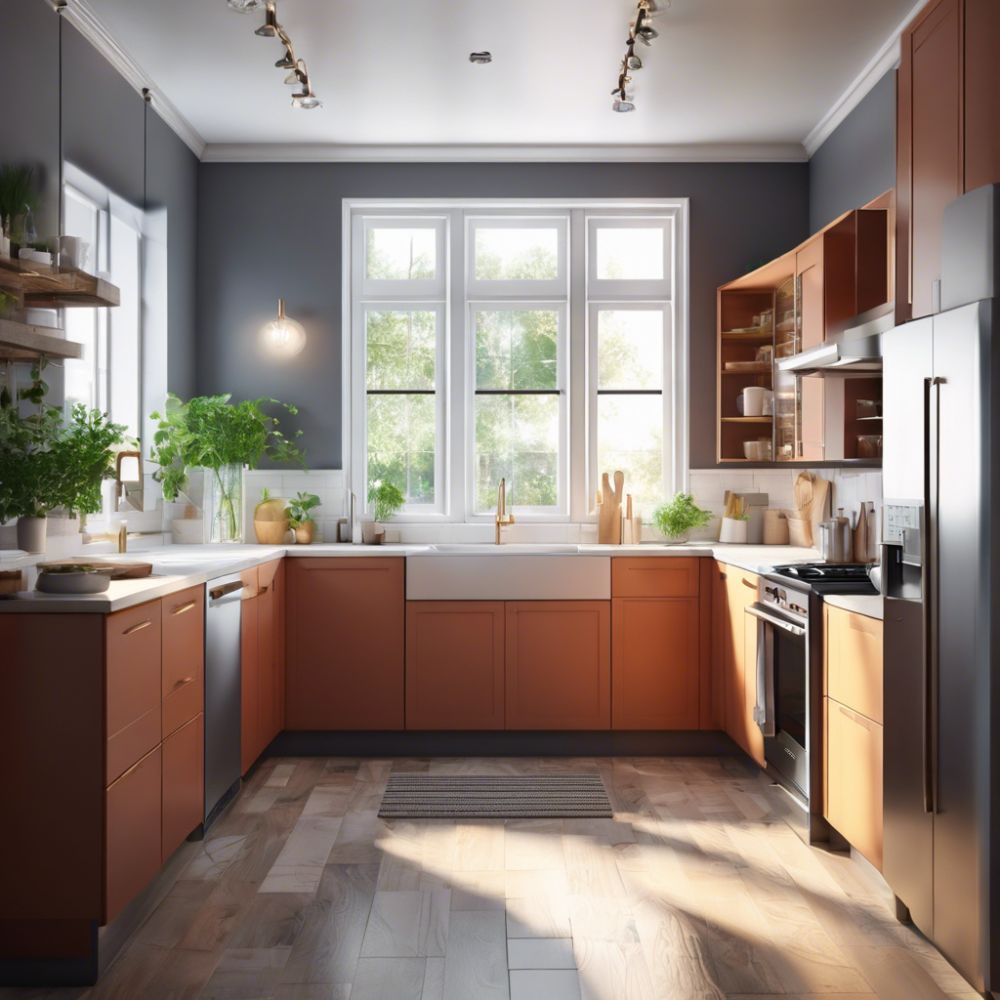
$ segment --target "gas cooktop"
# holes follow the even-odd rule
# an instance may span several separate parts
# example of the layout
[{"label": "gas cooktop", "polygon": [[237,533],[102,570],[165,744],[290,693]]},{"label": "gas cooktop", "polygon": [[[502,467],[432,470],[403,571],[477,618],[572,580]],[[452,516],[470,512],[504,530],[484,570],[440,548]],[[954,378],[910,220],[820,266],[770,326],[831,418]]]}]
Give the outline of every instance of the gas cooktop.
[{"label": "gas cooktop", "polygon": [[868,576],[868,567],[864,564],[807,563],[777,566],[769,573],[769,577],[800,584],[802,589],[808,589],[820,595],[827,594],[845,594],[874,595],[878,593]]}]

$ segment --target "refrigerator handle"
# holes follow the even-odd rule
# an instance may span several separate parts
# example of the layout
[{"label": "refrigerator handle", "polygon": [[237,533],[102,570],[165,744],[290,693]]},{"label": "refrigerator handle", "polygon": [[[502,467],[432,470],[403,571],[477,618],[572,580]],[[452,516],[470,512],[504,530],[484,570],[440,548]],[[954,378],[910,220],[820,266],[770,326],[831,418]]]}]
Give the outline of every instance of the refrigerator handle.
[{"label": "refrigerator handle", "polygon": [[944,380],[940,378],[924,378],[923,432],[924,436],[924,503],[921,514],[921,588],[923,612],[922,619],[923,726],[922,739],[923,761],[923,793],[925,814],[937,813],[938,799],[938,707],[937,564],[938,551],[936,536],[940,463],[940,386]]}]

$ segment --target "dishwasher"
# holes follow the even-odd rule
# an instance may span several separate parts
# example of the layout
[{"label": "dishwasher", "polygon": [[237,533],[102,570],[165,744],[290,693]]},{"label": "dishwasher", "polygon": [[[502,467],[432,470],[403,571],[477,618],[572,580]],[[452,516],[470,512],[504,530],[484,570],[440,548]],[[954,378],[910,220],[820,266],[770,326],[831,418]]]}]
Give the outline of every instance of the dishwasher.
[{"label": "dishwasher", "polygon": [[204,831],[208,828],[239,790],[241,775],[241,610],[243,583],[238,573],[209,580],[206,589],[205,641],[204,738]]}]

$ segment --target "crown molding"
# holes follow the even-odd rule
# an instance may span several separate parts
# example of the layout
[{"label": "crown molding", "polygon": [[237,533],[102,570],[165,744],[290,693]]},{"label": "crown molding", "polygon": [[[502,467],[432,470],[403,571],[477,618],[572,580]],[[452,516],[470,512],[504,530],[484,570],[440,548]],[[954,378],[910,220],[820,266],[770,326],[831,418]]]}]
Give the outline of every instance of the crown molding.
[{"label": "crown molding", "polygon": [[122,48],[95,14],[86,0],[68,0],[66,5],[58,8],[59,14],[79,31],[137,92],[144,97],[163,120],[192,151],[201,160],[206,147],[205,141],[197,131],[156,86],[138,63]]},{"label": "crown molding", "polygon": [[355,163],[388,162],[484,162],[498,163],[575,162],[807,162],[808,156],[800,143],[637,145],[399,145],[309,144],[209,144],[205,147],[202,157],[203,162],[332,162]]},{"label": "crown molding", "polygon": [[900,39],[903,31],[926,4],[926,0],[919,0],[900,23],[860,73],[802,141],[807,154],[810,159],[823,143],[861,102],[887,72],[898,65],[900,57]]}]

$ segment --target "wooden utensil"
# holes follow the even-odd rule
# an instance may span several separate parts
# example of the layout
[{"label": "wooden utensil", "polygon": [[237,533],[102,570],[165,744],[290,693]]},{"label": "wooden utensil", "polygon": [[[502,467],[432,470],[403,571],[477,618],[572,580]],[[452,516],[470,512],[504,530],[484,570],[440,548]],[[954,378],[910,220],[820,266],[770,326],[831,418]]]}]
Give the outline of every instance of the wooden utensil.
[{"label": "wooden utensil", "polygon": [[612,491],[609,473],[602,474],[602,481],[601,500],[599,505],[598,538],[599,544],[609,544],[620,545],[622,541],[622,530],[621,507],[624,494],[624,473],[618,469],[614,474],[615,487]]}]

